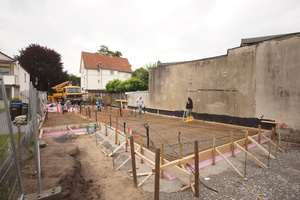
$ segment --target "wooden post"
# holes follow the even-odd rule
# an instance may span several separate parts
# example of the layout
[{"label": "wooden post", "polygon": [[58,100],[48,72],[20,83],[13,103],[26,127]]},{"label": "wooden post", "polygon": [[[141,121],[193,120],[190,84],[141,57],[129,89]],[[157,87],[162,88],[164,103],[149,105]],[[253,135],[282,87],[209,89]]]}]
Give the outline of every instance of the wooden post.
[{"label": "wooden post", "polygon": [[[139,135],[140,141],[140,152],[143,156],[143,140],[142,135]],[[143,163],[143,159],[141,157],[140,162]]]},{"label": "wooden post", "polygon": [[125,145],[125,150],[127,153],[128,149],[128,131],[126,131],[125,142],[126,142]]},{"label": "wooden post", "polygon": [[258,143],[261,144],[261,125],[259,123],[258,128],[259,129],[258,136]]},{"label": "wooden post", "polygon": [[248,151],[248,141],[249,143],[248,138],[248,127],[245,132],[245,150]]},{"label": "wooden post", "polygon": [[275,139],[275,127],[272,127],[272,134],[271,139]]},{"label": "wooden post", "polygon": [[213,144],[212,159],[212,165],[215,165],[216,149],[215,150],[216,147],[216,137],[217,136],[213,135]]},{"label": "wooden post", "polygon": [[155,159],[155,192],[154,190],[155,194],[155,198],[153,199],[158,200],[159,200],[159,190],[160,176],[159,178],[160,172],[160,148],[156,148]]},{"label": "wooden post", "polygon": [[182,142],[180,142],[179,145],[180,146],[179,159],[182,159]]},{"label": "wooden post", "polygon": [[245,157],[245,166],[244,173],[244,177],[246,177],[247,162],[248,150],[248,129],[247,127],[245,134],[245,152],[246,150]]},{"label": "wooden post", "polygon": [[131,152],[132,168],[132,172],[134,184],[134,187],[137,187],[137,182],[136,167],[135,158],[134,143],[132,135],[130,138],[130,146]]},{"label": "wooden post", "polygon": [[235,157],[234,148],[234,143],[233,130],[230,130],[231,144],[231,146],[232,156]]},{"label": "wooden post", "polygon": [[[164,144],[161,144],[161,159],[160,160],[162,166],[164,163]],[[164,176],[164,170],[161,170],[161,177],[163,180]]]},{"label": "wooden post", "polygon": [[110,123],[110,127],[112,127],[112,123],[111,116],[110,114],[109,116],[110,120],[109,118]]},{"label": "wooden post", "polygon": [[115,136],[115,144],[117,144],[118,138],[118,118],[116,119],[116,123]]},{"label": "wooden post", "polygon": [[194,184],[195,190],[195,197],[199,197],[199,158],[198,145],[198,141],[196,141],[198,140],[194,141],[194,152],[195,156],[194,154],[195,158],[195,186]]},{"label": "wooden post", "polygon": [[109,135],[108,134],[107,125],[105,123],[105,136]]}]

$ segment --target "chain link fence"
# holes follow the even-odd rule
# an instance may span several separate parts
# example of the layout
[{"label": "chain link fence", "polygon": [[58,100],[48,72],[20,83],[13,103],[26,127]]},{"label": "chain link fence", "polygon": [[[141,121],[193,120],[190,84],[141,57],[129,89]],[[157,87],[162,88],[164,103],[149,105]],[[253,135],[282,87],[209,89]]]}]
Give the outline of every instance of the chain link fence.
[{"label": "chain link fence", "polygon": [[[0,195],[0,199],[7,200],[14,199],[12,200],[18,199],[23,200],[25,196],[24,191],[21,172],[22,165],[24,165],[24,161],[28,158],[29,150],[35,151],[36,167],[37,174],[38,194],[40,191],[41,180],[40,173],[40,162],[38,138],[38,126],[41,122],[44,115],[42,100],[39,96],[37,91],[30,82],[29,100],[29,104],[24,106],[20,103],[19,106],[12,106],[7,98],[5,87],[2,77],[0,77],[1,95],[4,106],[1,110],[0,117],[1,128],[0,129]],[[26,115],[26,120],[19,124],[20,121],[12,122],[16,114]]]}]

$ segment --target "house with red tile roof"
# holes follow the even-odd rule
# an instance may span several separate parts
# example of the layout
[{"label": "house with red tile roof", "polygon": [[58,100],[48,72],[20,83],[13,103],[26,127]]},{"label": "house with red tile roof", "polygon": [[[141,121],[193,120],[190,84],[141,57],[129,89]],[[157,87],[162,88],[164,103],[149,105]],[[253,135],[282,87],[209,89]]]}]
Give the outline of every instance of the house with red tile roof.
[{"label": "house with red tile roof", "polygon": [[92,93],[96,95],[100,95],[100,94],[105,92],[105,87],[108,82],[117,79],[124,81],[132,77],[132,70],[127,58],[116,57],[94,53],[82,52],[81,57],[80,67],[81,79],[81,85],[83,92],[87,92]]}]

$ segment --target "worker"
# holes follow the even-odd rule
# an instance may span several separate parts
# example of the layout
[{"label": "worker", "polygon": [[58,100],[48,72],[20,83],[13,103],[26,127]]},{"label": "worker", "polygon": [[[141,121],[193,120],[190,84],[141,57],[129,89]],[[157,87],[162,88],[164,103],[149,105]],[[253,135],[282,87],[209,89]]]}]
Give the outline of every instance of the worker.
[{"label": "worker", "polygon": [[138,107],[138,117],[140,118],[142,114],[142,108],[144,104],[144,102],[142,98],[143,97],[139,97],[138,99],[137,97],[136,104]]},{"label": "worker", "polygon": [[186,122],[189,122],[193,120],[192,111],[193,107],[193,103],[192,99],[188,96],[186,99],[186,106],[187,112],[186,114],[187,118]]},{"label": "worker", "polygon": [[66,101],[63,105],[63,114],[66,112],[68,112],[68,104],[67,106]]},{"label": "worker", "polygon": [[67,109],[69,112],[71,105],[71,103],[69,99],[67,99],[65,103],[67,105]]}]

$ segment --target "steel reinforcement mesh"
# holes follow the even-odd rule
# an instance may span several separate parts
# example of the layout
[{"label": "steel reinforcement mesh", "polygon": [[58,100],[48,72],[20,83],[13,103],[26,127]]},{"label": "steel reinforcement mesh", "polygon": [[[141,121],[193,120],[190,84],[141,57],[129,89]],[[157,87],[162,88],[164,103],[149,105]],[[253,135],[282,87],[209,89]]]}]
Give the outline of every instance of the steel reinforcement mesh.
[{"label": "steel reinforcement mesh", "polygon": [[183,118],[178,116],[167,116],[144,112],[141,118],[137,118],[137,112],[135,109],[127,110],[121,110],[118,108],[109,107],[103,108],[98,112],[96,107],[81,107],[79,114],[86,116],[92,119],[106,124],[109,126],[116,127],[118,123],[118,128],[128,133],[128,128],[130,128],[137,143],[139,143],[139,136],[142,136],[143,140],[143,146],[154,152],[156,147],[160,147],[164,146],[164,157],[170,161],[193,154],[194,150],[194,141],[199,140],[199,152],[213,147],[213,135],[216,139],[216,146],[219,146],[223,144],[230,143],[231,139],[231,131],[233,134],[233,140],[244,139],[247,131],[249,136],[258,134],[258,129],[244,127],[218,123],[195,120],[191,122],[185,122]]}]

